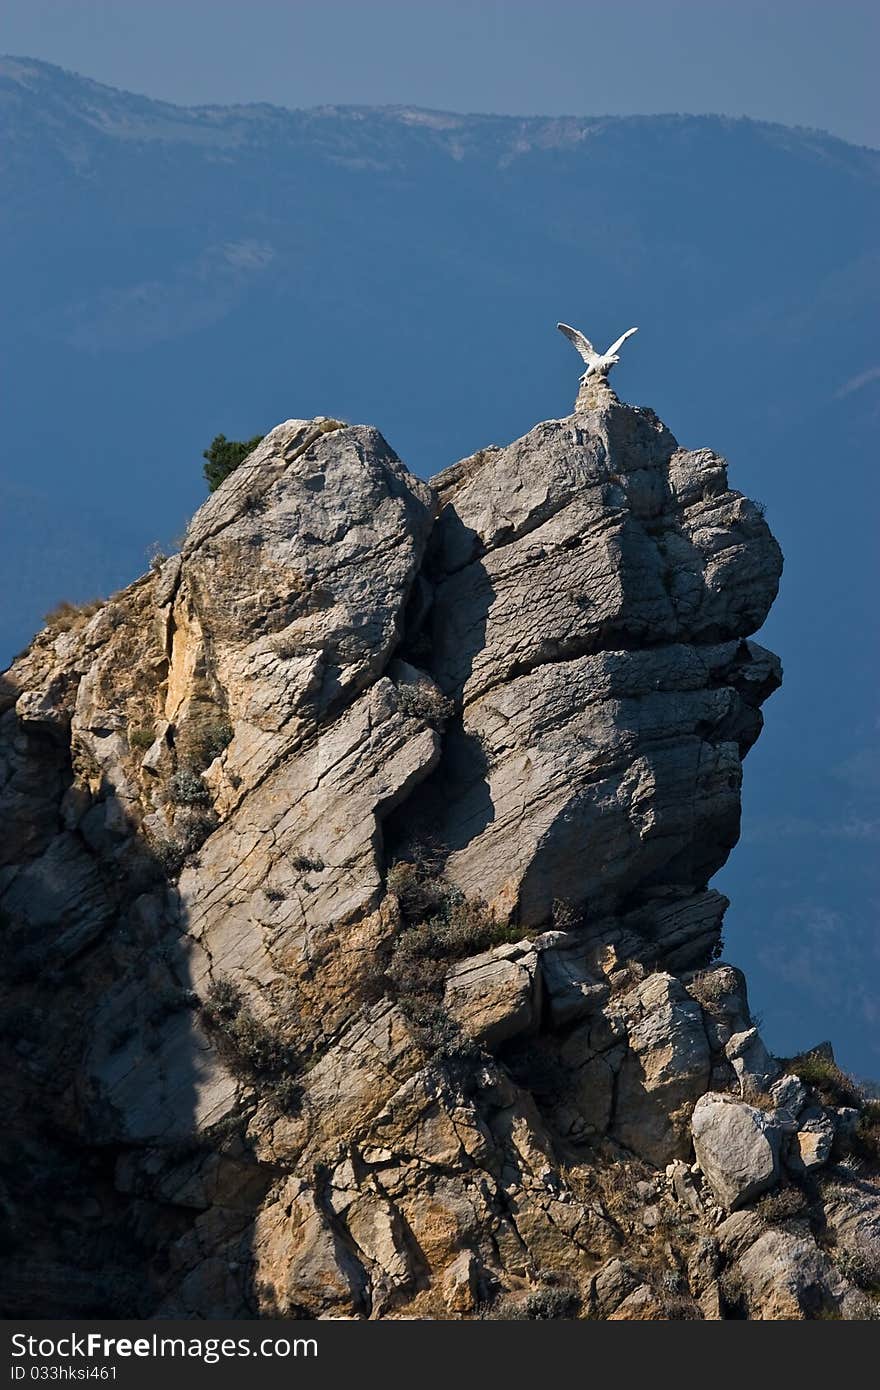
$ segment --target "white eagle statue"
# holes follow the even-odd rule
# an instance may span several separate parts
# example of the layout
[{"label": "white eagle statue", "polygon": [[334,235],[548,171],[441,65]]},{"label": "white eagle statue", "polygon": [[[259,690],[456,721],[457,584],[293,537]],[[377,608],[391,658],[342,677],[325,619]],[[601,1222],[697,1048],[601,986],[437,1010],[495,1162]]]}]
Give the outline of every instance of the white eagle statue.
[{"label": "white eagle statue", "polygon": [[586,370],[580,380],[582,385],[591,376],[607,377],[610,370],[619,360],[618,351],[626,340],[638,331],[634,326],[624,333],[603,353],[597,352],[593,345],[579,330],[560,322],[556,326],[571,342],[587,365]]}]

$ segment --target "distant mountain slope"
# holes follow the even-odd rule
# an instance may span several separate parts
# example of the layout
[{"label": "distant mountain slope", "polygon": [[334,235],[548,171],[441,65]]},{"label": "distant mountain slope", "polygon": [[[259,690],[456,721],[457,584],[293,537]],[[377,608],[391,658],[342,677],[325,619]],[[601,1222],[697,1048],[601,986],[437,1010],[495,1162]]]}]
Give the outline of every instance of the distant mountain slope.
[{"label": "distant mountain slope", "polygon": [[[181,108],[120,92],[27,58],[0,64],[0,290],[0,367],[5,395],[3,486],[17,488],[15,518],[4,539],[1,646],[7,660],[58,597],[91,597],[142,570],[151,541],[170,542],[203,495],[199,455],[216,431],[245,438],[288,416],[375,420],[410,467],[424,477],[477,445],[517,437],[536,419],[569,413],[580,363],[552,326],[563,317],[603,343],[638,323],[614,382],[624,400],[653,405],[688,446],[711,440],[730,456],[732,485],[761,498],[786,554],[786,577],[766,641],[784,657],[787,684],[768,715],[780,728],[754,755],[748,815],[765,839],[740,849],[726,875],[744,875],[733,893],[757,1005],[785,972],[801,1011],[785,1023],[780,1047],[833,1034],[845,1061],[867,1075],[880,1072],[880,1056],[863,1042],[878,983],[866,916],[879,891],[867,878],[878,832],[872,677],[877,499],[880,155],[815,132],[715,117],[521,119],[394,109]],[[792,949],[768,957],[765,927],[782,914]],[[71,544],[56,558],[57,517],[69,518]],[[817,949],[829,963],[813,978]]]}]

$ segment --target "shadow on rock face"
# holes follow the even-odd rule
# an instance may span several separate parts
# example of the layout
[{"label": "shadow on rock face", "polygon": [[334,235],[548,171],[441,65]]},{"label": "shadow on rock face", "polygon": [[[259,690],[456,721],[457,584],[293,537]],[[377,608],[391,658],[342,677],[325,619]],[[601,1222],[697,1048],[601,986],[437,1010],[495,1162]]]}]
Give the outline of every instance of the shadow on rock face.
[{"label": "shadow on rock face", "polygon": [[[146,1316],[155,1309],[163,1281],[153,1276],[160,1253],[196,1218],[195,1210],[160,1197],[160,1183],[173,1178],[172,1148],[191,1143],[204,1080],[188,963],[181,949],[174,890],[163,867],[120,810],[109,785],[102,782],[79,823],[71,806],[76,799],[68,749],[20,725],[12,741],[26,775],[15,796],[15,770],[4,790],[2,812],[26,815],[32,830],[42,825],[45,834],[24,868],[8,870],[2,900],[3,1087],[5,1140],[1,1171],[5,1222],[0,1262],[3,1313],[8,1317]],[[69,829],[59,822],[58,805],[66,806]],[[149,1184],[136,1176],[153,1169]]]},{"label": "shadow on rock face", "polygon": [[[483,547],[479,534],[464,524],[458,516],[453,499],[443,507],[441,532],[428,549],[424,569],[429,599],[423,603],[417,624],[409,626],[405,650],[424,668],[454,703],[455,711],[444,729],[441,754],[436,771],[420,786],[417,802],[410,800],[386,821],[384,829],[386,847],[391,858],[416,841],[440,846],[444,855],[464,848],[491,824],[495,815],[490,786],[488,754],[478,733],[465,726],[462,715],[462,694],[473,671],[475,659],[485,646],[487,621],[496,595],[490,576],[480,557]],[[443,555],[468,556],[468,606],[465,614],[458,614],[454,634],[450,634],[446,620],[448,602],[439,607],[436,594],[443,581]],[[455,816],[448,814],[451,802],[455,804]]]}]

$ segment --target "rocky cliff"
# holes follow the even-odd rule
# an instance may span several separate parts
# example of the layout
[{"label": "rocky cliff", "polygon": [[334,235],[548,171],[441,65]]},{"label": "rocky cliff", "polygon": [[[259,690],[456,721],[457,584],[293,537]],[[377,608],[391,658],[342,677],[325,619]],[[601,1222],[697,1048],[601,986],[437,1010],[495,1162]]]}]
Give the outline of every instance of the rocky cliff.
[{"label": "rocky cliff", "polygon": [[719,962],[725,899],[708,885],[739,836],[741,761],[761,730],[761,704],[781,680],[778,658],[751,641],[775,597],[782,556],[758,508],[728,486],[724,461],[708,450],[683,450],[656,416],[594,388],[568,418],[544,422],[508,447],[483,449],[426,484],[410,474],[376,429],[323,419],[281,423],[195,515],[180,552],[92,612],[61,609],[3,678],[0,693],[0,908],[3,932],[4,1310],[8,1315],[690,1318],[868,1316],[880,1249],[874,1118],[823,1053],[789,1072],[763,1048],[738,970]]}]

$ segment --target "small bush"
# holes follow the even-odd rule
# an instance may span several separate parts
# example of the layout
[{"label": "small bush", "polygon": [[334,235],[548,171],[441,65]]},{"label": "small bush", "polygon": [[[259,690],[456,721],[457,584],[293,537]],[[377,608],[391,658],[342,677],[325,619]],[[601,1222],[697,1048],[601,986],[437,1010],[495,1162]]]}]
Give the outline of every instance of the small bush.
[{"label": "small bush", "polygon": [[77,604],[66,601],[61,601],[45,615],[44,621],[49,628],[55,632],[66,632],[83,625],[104,605],[105,600],[95,599]]},{"label": "small bush", "polygon": [[172,801],[176,804],[184,806],[205,805],[211,801],[211,793],[200,774],[189,767],[180,767],[172,776],[169,782],[169,793]]},{"label": "small bush", "polygon": [[744,1314],[747,1307],[746,1293],[741,1273],[736,1265],[730,1265],[722,1271],[718,1281],[720,1295],[724,1305],[729,1309],[738,1314]]},{"label": "small bush", "polygon": [[149,841],[149,849],[158,866],[168,878],[175,878],[183,867],[187,854],[183,840],[172,836],[153,836]]},{"label": "small bush", "polygon": [[871,1098],[865,1104],[863,1113],[858,1124],[854,1138],[853,1148],[858,1157],[875,1166],[880,1160],[880,1102]]},{"label": "small bush", "polygon": [[231,981],[220,979],[212,984],[202,1011],[203,1020],[219,1052],[232,1072],[269,1095],[279,1108],[290,1110],[296,1103],[301,1093],[296,1078],[301,1069],[301,1060],[295,1048],[274,1032],[254,1015],[239,989]]},{"label": "small bush", "polygon": [[386,979],[392,984],[394,997],[404,1006],[411,1005],[408,1011],[414,1013],[420,1000],[425,1000],[442,995],[448,962],[435,954],[435,937],[431,929],[427,925],[406,930],[392,948],[391,958],[386,970]]},{"label": "small bush", "polygon": [[483,902],[469,900],[442,876],[443,848],[418,842],[411,849],[412,858],[390,866],[385,885],[397,898],[405,925],[394,943],[383,972],[378,962],[370,978],[371,987],[389,991],[411,1023],[418,1040],[429,1055],[445,1059],[472,1062],[482,1054],[480,1049],[447,1014],[442,1002],[447,971],[452,962],[471,956],[503,942],[520,939],[521,932],[496,919]]},{"label": "small bush", "polygon": [[204,771],[225,749],[232,739],[234,731],[230,721],[223,716],[193,718],[182,731],[178,741],[179,752],[188,766],[197,772]]},{"label": "small bush", "polygon": [[290,863],[292,868],[298,872],[302,873],[309,872],[321,872],[325,867],[325,863],[320,857],[301,854],[297,854],[291,858]]},{"label": "small bush", "polygon": [[398,862],[392,865],[386,877],[386,889],[397,897],[404,916],[411,922],[427,914],[440,911],[457,892],[442,876],[443,851],[420,844],[413,846],[411,860]]},{"label": "small bush", "polygon": [[481,903],[470,903],[447,886],[447,892],[439,894],[439,910],[429,919],[405,928],[395,942],[385,972],[385,984],[390,985],[394,999],[413,1025],[415,1036],[427,1055],[448,1061],[471,1063],[482,1055],[480,1049],[447,1014],[443,1004],[445,979],[450,963],[512,938],[510,929],[495,919]]},{"label": "small bush", "polygon": [[758,1216],[768,1224],[778,1224],[790,1219],[804,1215],[808,1205],[805,1194],[799,1189],[789,1185],[764,1194],[755,1207]]},{"label": "small bush", "polygon": [[538,1290],[529,1294],[525,1301],[525,1315],[530,1320],[569,1319],[576,1318],[581,1302],[579,1295],[573,1290],[554,1288]]},{"label": "small bush", "polygon": [[665,1320],[671,1321],[688,1320],[702,1320],[702,1313],[695,1301],[683,1295],[660,1294],[659,1303]]},{"label": "small bush", "polygon": [[404,685],[397,687],[397,701],[399,711],[405,715],[419,720],[439,730],[443,729],[456,710],[453,701],[446,697],[432,684],[421,683],[413,685]]},{"label": "small bush", "polygon": [[175,829],[179,834],[185,855],[194,854],[219,824],[219,819],[214,811],[206,811],[198,808],[189,811],[185,816],[176,818],[175,823]]},{"label": "small bush", "polygon": [[506,1297],[494,1303],[484,1316],[491,1320],[569,1320],[577,1318],[581,1305],[581,1298],[575,1290],[568,1288],[551,1287],[533,1290],[524,1298]]},{"label": "small bush", "polygon": [[299,1110],[302,1099],[302,1085],[295,1076],[289,1075],[272,1081],[269,1085],[264,1088],[268,1096],[278,1111],[285,1114],[294,1114]]},{"label": "small bush", "polygon": [[213,811],[194,809],[176,819],[173,835],[160,835],[151,837],[148,843],[151,854],[159,867],[168,878],[176,878],[188,857],[197,851],[220,822]]},{"label": "small bush", "polygon": [[479,1045],[448,1014],[442,1004],[426,995],[414,994],[397,999],[413,1027],[414,1037],[426,1056],[438,1061],[469,1066],[480,1060],[483,1054]]},{"label": "small bush", "polygon": [[304,648],[302,642],[289,635],[283,635],[273,640],[272,647],[276,654],[283,660],[289,660],[294,659],[303,654]]},{"label": "small bush", "polygon": [[469,902],[463,899],[446,901],[442,912],[419,924],[404,930],[394,945],[387,974],[400,991],[405,993],[434,991],[441,987],[449,963],[481,952],[504,942],[519,939],[520,932],[497,920],[482,903]]},{"label": "small bush", "polygon": [[242,1006],[241,990],[228,980],[222,978],[212,982],[208,992],[208,1000],[204,1008],[207,1020],[219,1026],[234,1019]]},{"label": "small bush", "polygon": [[144,751],[150,748],[155,740],[155,726],[151,724],[145,724],[140,726],[130,726],[128,732],[128,738],[129,748]]},{"label": "small bush", "polygon": [[686,986],[688,992],[702,1007],[711,1012],[731,1000],[732,988],[730,975],[721,970],[708,968],[697,971],[688,982]]},{"label": "small bush", "polygon": [[838,1066],[832,1057],[821,1050],[817,1049],[793,1059],[787,1063],[787,1070],[797,1075],[803,1082],[816,1090],[825,1104],[831,1106],[863,1108],[865,1104],[865,1097],[855,1081]]},{"label": "small bush", "polygon": [[880,1292],[880,1254],[861,1248],[841,1251],[836,1258],[837,1265],[843,1275],[858,1287],[866,1292],[873,1293]]},{"label": "small bush", "polygon": [[386,876],[386,887],[388,892],[396,896],[400,902],[401,907],[414,906],[419,899],[421,884],[421,880],[416,864],[406,861],[400,861],[391,865]]},{"label": "small bush", "polygon": [[264,435],[255,436],[246,441],[229,440],[222,433],[215,436],[209,448],[203,451],[203,457],[206,461],[203,470],[210,492],[214,492],[225,480],[263,440]]}]

